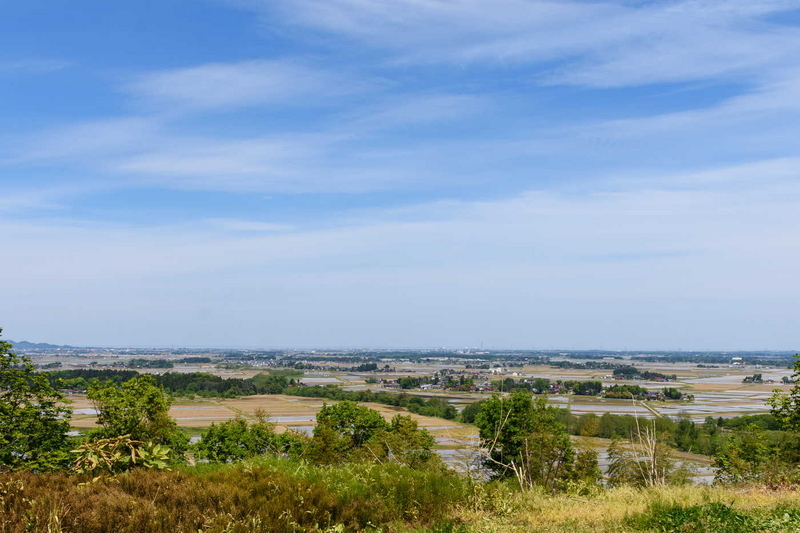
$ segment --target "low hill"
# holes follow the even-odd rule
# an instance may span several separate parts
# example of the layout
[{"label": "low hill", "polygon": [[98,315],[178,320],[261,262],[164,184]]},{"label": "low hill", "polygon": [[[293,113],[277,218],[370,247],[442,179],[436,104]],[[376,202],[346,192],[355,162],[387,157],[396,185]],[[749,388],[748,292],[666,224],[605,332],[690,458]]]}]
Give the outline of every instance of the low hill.
[{"label": "low hill", "polygon": [[50,351],[64,349],[76,349],[76,347],[68,345],[57,345],[46,343],[35,343],[24,341],[17,342],[10,340],[5,341],[11,344],[15,350],[28,351]]}]

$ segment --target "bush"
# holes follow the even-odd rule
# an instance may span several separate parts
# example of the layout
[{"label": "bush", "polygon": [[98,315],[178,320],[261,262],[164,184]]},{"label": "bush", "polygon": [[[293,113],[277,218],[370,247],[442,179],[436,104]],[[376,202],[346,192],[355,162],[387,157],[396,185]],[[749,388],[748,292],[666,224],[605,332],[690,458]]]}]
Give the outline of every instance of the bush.
[{"label": "bush", "polygon": [[679,504],[664,504],[657,501],[646,514],[634,518],[631,522],[640,529],[646,531],[676,532],[687,533],[741,533],[749,531],[758,531],[753,517],[736,510],[730,506],[720,503],[710,503],[686,507]]},{"label": "bush", "polygon": [[279,449],[277,437],[274,431],[274,425],[263,419],[251,424],[242,418],[236,418],[218,424],[214,423],[204,431],[201,439],[194,447],[199,457],[220,462],[231,462],[269,453],[277,453]]}]

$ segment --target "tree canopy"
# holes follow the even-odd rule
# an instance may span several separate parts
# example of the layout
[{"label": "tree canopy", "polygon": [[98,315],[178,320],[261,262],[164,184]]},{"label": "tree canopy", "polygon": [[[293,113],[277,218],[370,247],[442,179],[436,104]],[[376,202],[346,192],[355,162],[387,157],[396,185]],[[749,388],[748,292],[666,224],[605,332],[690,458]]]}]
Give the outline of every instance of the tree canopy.
[{"label": "tree canopy", "polygon": [[800,432],[800,356],[795,355],[792,380],[796,384],[788,394],[784,393],[779,390],[775,390],[773,395],[768,402],[771,407],[771,413],[776,418],[783,428],[791,431]]},{"label": "tree canopy", "polygon": [[594,452],[588,452],[580,459],[584,472],[578,472],[575,467],[576,455],[565,427],[558,421],[557,408],[548,406],[546,397],[533,398],[529,391],[515,390],[507,397],[494,395],[484,403],[475,421],[480,431],[480,438],[489,455],[487,464],[499,477],[515,476],[522,487],[542,486],[548,489],[555,489],[564,485],[567,481],[588,475],[596,479],[596,456],[590,457]]},{"label": "tree canopy", "polygon": [[433,449],[436,440],[425,430],[418,428],[418,423],[408,416],[396,415],[390,422],[386,422],[381,414],[373,409],[348,401],[343,401],[331,406],[324,406],[317,415],[317,423],[310,445],[310,458],[316,462],[330,464],[352,461],[398,462],[414,468],[435,468],[441,464],[441,460]]},{"label": "tree canopy", "polygon": [[115,437],[127,435],[134,440],[166,445],[172,448],[175,453],[180,454],[187,448],[188,437],[179,430],[175,421],[168,413],[173,401],[157,384],[152,376],[145,374],[136,377],[119,385],[111,382],[97,383],[90,386],[87,395],[98,412],[98,422],[102,427],[93,431],[90,436],[94,439]]},{"label": "tree canopy", "polygon": [[27,468],[35,470],[48,470],[64,464],[68,459],[69,442],[67,436],[71,411],[63,395],[54,389],[44,375],[38,374],[31,360],[17,355],[11,351],[13,345],[0,340],[0,426],[0,470]]}]

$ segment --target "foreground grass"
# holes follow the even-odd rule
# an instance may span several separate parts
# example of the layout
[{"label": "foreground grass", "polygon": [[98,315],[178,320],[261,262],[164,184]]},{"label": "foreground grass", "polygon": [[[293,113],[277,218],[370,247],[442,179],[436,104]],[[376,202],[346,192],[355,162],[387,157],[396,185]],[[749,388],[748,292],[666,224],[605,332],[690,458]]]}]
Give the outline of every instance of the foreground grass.
[{"label": "foreground grass", "polygon": [[695,487],[667,487],[648,489],[621,488],[591,491],[591,495],[520,493],[509,483],[473,484],[453,474],[414,471],[397,465],[350,465],[338,467],[319,467],[278,458],[264,458],[235,465],[206,465],[169,472],[140,470],[97,481],[60,474],[0,474],[0,533],[44,532],[51,533],[149,532],[341,532],[350,531],[442,533],[581,532],[709,532],[800,531],[800,494],[794,491],[769,491],[757,488]]},{"label": "foreground grass", "polygon": [[598,491],[590,496],[579,496],[566,494],[550,495],[539,493],[512,493],[502,498],[491,512],[479,510],[464,510],[458,518],[471,526],[465,531],[506,533],[519,532],[613,532],[617,533],[647,531],[658,532],[721,532],[800,531],[800,494],[793,490],[771,491],[753,487],[746,488],[687,486],[643,489],[624,487]]},{"label": "foreground grass", "polygon": [[430,525],[440,517],[446,517],[452,507],[466,501],[466,484],[458,476],[432,472],[418,472],[396,465],[350,465],[336,468],[318,467],[276,458],[265,458],[236,465],[209,465],[170,472],[161,472],[139,469],[113,478],[93,480],[60,474],[7,474],[0,476],[0,533],[61,532],[89,533],[112,532],[232,532],[351,531],[399,531]]}]

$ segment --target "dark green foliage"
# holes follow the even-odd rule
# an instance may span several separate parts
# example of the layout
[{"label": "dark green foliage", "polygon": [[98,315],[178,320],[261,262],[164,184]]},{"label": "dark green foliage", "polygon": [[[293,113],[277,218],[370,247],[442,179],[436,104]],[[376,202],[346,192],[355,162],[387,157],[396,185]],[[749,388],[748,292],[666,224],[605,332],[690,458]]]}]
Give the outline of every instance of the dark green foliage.
[{"label": "dark green foliage", "polygon": [[534,378],[531,384],[532,390],[533,392],[542,394],[543,393],[545,394],[549,392],[550,388],[550,380],[546,378]]},{"label": "dark green foliage", "polygon": [[636,424],[636,420],[634,416],[628,415],[615,415],[605,412],[599,418],[599,427],[597,435],[604,438],[629,438],[635,430]]},{"label": "dark green foliage", "polygon": [[178,429],[175,420],[170,417],[169,412],[172,400],[157,384],[152,375],[143,374],[120,385],[109,382],[95,384],[90,386],[87,396],[93,403],[98,413],[98,422],[102,427],[90,432],[90,439],[108,438],[128,435],[134,440],[166,445],[179,456],[185,451],[188,443],[188,437]]},{"label": "dark green foliage", "polygon": [[757,482],[770,486],[795,485],[800,481],[800,436],[792,433],[763,431],[756,426],[748,426],[725,434],[715,457],[715,468],[717,480],[728,483]]},{"label": "dark green foliage", "polygon": [[185,364],[208,364],[214,361],[209,357],[201,357],[193,356],[191,357],[187,357],[180,359],[175,362]]},{"label": "dark green foliage", "polygon": [[734,509],[730,506],[720,503],[711,503],[686,507],[679,504],[673,504],[655,503],[647,513],[634,517],[630,520],[631,524],[644,531],[655,531],[667,533],[741,533],[753,531],[763,531],[758,528],[758,523],[753,517]]},{"label": "dark green foliage", "polygon": [[772,407],[771,412],[781,425],[785,429],[796,432],[800,432],[800,355],[796,355],[793,370],[792,381],[796,384],[788,395],[777,390],[768,403]]},{"label": "dark green foliage", "polygon": [[419,429],[416,421],[407,416],[396,415],[388,424],[377,411],[352,402],[344,401],[332,406],[324,406],[317,416],[317,424],[307,450],[306,457],[319,464],[341,464],[347,462],[398,462],[417,469],[439,468],[441,464],[440,457],[434,451],[435,439],[425,430]]},{"label": "dark green foliage", "polygon": [[629,526],[642,531],[672,533],[740,533],[773,532],[792,532],[800,530],[800,512],[796,509],[778,507],[769,511],[759,510],[739,510],[728,504],[720,502],[710,502],[699,505],[686,506],[678,503],[655,502],[647,512],[630,517],[627,521]]},{"label": "dark green foliage", "polygon": [[378,412],[352,402],[344,401],[332,406],[324,405],[317,415],[317,423],[314,429],[314,435],[309,450],[309,457],[314,461],[321,464],[335,464],[354,460],[357,454],[366,443],[381,430],[385,430],[388,425]]},{"label": "dark green foliage", "polygon": [[[159,385],[172,394],[180,396],[223,397],[233,397],[260,394],[289,394],[297,396],[322,398],[340,401],[345,400],[377,403],[402,407],[413,413],[452,420],[458,415],[456,408],[441,398],[425,398],[381,391],[376,393],[369,390],[359,391],[346,391],[334,385],[324,386],[295,386],[290,380],[291,376],[303,373],[289,369],[281,369],[259,374],[251,378],[224,378],[207,373],[167,373],[153,377]],[[122,383],[137,377],[139,373],[132,371],[106,370],[70,370],[45,373],[55,387],[85,389],[93,379]]]},{"label": "dark green foliage", "polygon": [[[167,391],[175,395],[196,395],[206,397],[232,397],[259,394],[280,394],[288,385],[288,372],[273,371],[268,374],[259,374],[249,379],[225,378],[204,372],[184,373],[175,373],[171,372],[153,376],[157,383]],[[55,386],[62,388],[72,388],[85,389],[92,380],[103,382],[109,381],[120,384],[135,378],[140,374],[134,370],[85,369],[70,370],[49,372],[45,374]]]},{"label": "dark green foliage", "polygon": [[117,383],[122,383],[136,377],[140,374],[133,370],[88,369],[74,369],[70,370],[53,371],[42,374],[49,379],[53,386],[61,388],[76,388],[85,390],[91,380],[95,379],[103,382],[110,381]]},{"label": "dark green foliage", "polygon": [[169,369],[173,368],[174,364],[170,361],[162,359],[153,359],[135,358],[126,362],[125,365],[128,368],[146,368]]},{"label": "dark green foliage", "polygon": [[409,389],[418,388],[421,384],[421,379],[409,376],[405,376],[398,379],[398,383],[401,389]]},{"label": "dark green foliage", "polygon": [[630,399],[634,398],[639,399],[645,397],[648,393],[647,389],[636,385],[614,385],[606,390],[604,395],[608,398],[623,399]]},{"label": "dark green foliage", "polygon": [[571,481],[575,482],[582,483],[588,486],[597,486],[601,483],[603,476],[599,464],[597,451],[593,449],[587,448],[584,449],[578,448],[575,458],[575,462],[572,468],[571,477]]},{"label": "dark green foliage", "polygon": [[348,448],[357,448],[365,445],[378,431],[387,429],[388,425],[381,415],[376,411],[349,401],[343,401],[331,406],[324,405],[317,415],[317,425],[315,429],[322,427],[331,429],[344,439]]},{"label": "dark green foliage", "polygon": [[598,434],[600,426],[600,419],[595,413],[587,413],[579,416],[574,427],[573,427],[571,432],[574,434],[587,437],[596,437]]},{"label": "dark green foliage", "polygon": [[681,400],[683,394],[679,389],[675,388],[670,388],[668,387],[663,389],[663,393],[666,399],[671,400]]},{"label": "dark green foliage", "polygon": [[442,418],[450,420],[455,418],[458,413],[455,407],[440,398],[430,398],[426,401],[423,397],[410,395],[403,393],[399,394],[382,391],[374,392],[368,390],[360,391],[346,391],[335,385],[290,387],[283,392],[297,396],[322,398],[340,401],[369,402],[402,407],[413,413],[422,415]]},{"label": "dark green foliage", "polygon": [[428,431],[419,429],[417,422],[409,416],[396,415],[386,429],[380,431],[367,442],[366,446],[368,453],[363,454],[366,459],[381,462],[392,461],[401,463],[415,469],[423,469],[440,468],[442,464],[439,455],[434,451],[435,439]]},{"label": "dark green foliage", "polygon": [[[537,394],[548,394],[551,390],[551,380],[543,378],[535,378],[531,380],[521,381],[516,381],[512,378],[505,378],[504,380],[491,382],[495,389],[502,391],[507,392],[519,389],[530,391]],[[584,381],[566,380],[568,381],[557,380],[554,385],[559,391],[566,392],[571,392],[578,395],[597,396],[603,391],[602,381]]]},{"label": "dark green foliage", "polygon": [[638,375],[640,371],[636,367],[630,366],[622,366],[624,367],[617,368],[613,370],[613,376],[628,379],[632,379],[633,377]]},{"label": "dark green foliage", "polygon": [[530,392],[517,390],[507,397],[495,395],[486,402],[476,420],[476,424],[479,428],[482,445],[488,450],[489,458],[486,464],[498,477],[515,477],[523,489],[538,486],[551,490],[562,488],[574,475],[575,455],[567,431],[557,418],[558,410],[548,405],[545,397],[533,398]]},{"label": "dark green foliage", "polygon": [[464,423],[473,424],[485,404],[486,400],[483,400],[469,404],[462,409],[460,416],[460,421]]},{"label": "dark green foliage", "polygon": [[42,471],[61,467],[69,461],[70,444],[66,435],[69,430],[69,418],[71,411],[65,404],[65,398],[51,386],[46,377],[36,372],[35,365],[27,358],[18,356],[11,351],[12,345],[0,340],[0,470],[25,468]]},{"label": "dark green foliage", "polygon": [[236,418],[218,424],[214,423],[203,432],[201,440],[194,445],[194,449],[199,457],[217,462],[231,462],[269,453],[277,453],[279,449],[278,439],[274,431],[274,425],[262,419],[250,425],[244,418]]},{"label": "dark green foliage", "polygon": [[[700,425],[687,416],[655,418],[656,432],[660,441],[683,451],[712,456],[718,453],[727,440],[749,425],[765,431],[770,440],[782,444],[781,455],[795,457],[785,448],[796,440],[788,432],[780,431],[780,425],[772,415],[762,414],[717,419],[709,417]],[[600,416],[590,413],[577,416],[564,409],[560,409],[557,414],[557,418],[567,429],[570,434],[591,437],[630,439],[636,431],[636,418],[631,415],[621,415],[605,413]],[[800,464],[800,451],[796,460]]]},{"label": "dark green foliage", "polygon": [[437,523],[430,527],[425,529],[426,533],[469,533],[469,529],[466,524],[460,523],[450,519],[446,519]]},{"label": "dark green foliage", "polygon": [[592,396],[599,395],[602,391],[602,382],[598,381],[580,381],[570,385],[574,393],[580,395],[588,395]]},{"label": "dark green foliage", "polygon": [[650,381],[663,380],[667,381],[676,379],[677,375],[666,375],[662,373],[649,371],[645,370],[641,370],[633,366],[627,365],[613,369],[613,375],[618,378],[630,380],[633,379],[640,379]]},{"label": "dark green foliage", "polygon": [[286,375],[280,374],[265,374],[261,373],[254,376],[249,380],[259,394],[281,394],[288,387],[289,379]]},{"label": "dark green foliage", "polygon": [[779,430],[783,428],[776,417],[771,414],[759,414],[757,415],[746,415],[730,418],[721,418],[717,419],[717,423],[718,427],[728,429],[737,429],[753,425],[765,430]]}]

